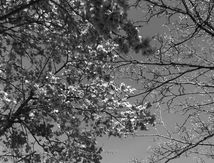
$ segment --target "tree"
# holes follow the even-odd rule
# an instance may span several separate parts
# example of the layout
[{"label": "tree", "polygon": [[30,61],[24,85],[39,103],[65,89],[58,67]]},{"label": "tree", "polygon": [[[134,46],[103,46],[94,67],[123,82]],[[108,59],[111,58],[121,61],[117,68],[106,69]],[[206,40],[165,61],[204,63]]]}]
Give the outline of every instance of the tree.
[{"label": "tree", "polygon": [[[151,156],[146,160],[150,163],[172,162],[179,157],[197,157],[199,162],[208,159],[214,159],[214,146],[213,142],[214,134],[214,128],[213,95],[214,87],[213,72],[214,68],[213,53],[214,19],[213,14],[214,2],[211,0],[137,0],[134,5],[137,10],[144,11],[145,15],[141,17],[141,20],[136,21],[135,25],[141,27],[149,23],[153,20],[162,22],[164,28],[164,32],[154,37],[153,41],[156,46],[156,52],[148,57],[130,56],[121,60],[119,68],[129,70],[129,73],[126,73],[126,79],[127,76],[138,84],[139,91],[129,97],[138,98],[142,98],[141,102],[150,101],[157,115],[158,119],[155,133],[147,136],[154,136],[158,142],[157,146],[151,148]],[[170,115],[173,116],[173,120],[169,120]],[[138,135],[142,137],[147,135]],[[175,122],[175,126],[171,125]]]},{"label": "tree", "polygon": [[115,76],[116,72],[117,61],[121,61],[120,56],[126,54],[131,50],[137,52],[149,48],[148,40],[141,38],[133,23],[128,19],[129,1],[113,0],[24,0],[20,1],[12,0],[2,0],[0,6],[0,85],[1,89],[0,112],[0,132],[1,148],[0,157],[1,161],[28,162],[77,162],[87,163],[92,162],[100,163],[102,149],[96,145],[96,138],[105,135],[121,137],[130,134],[139,129],[146,130],[148,124],[154,124],[155,116],[145,109],[145,104],[131,103],[129,99],[134,92],[133,88],[117,81]]}]

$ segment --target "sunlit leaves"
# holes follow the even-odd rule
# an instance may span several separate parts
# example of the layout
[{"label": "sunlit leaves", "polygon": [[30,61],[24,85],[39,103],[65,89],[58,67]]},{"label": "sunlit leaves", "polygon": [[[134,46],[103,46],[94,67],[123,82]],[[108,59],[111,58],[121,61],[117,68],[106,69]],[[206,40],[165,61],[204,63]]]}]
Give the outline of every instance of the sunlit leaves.
[{"label": "sunlit leaves", "polygon": [[0,48],[0,78],[2,91],[0,93],[1,98],[0,105],[0,136],[5,150],[0,153],[4,159],[26,162],[30,160],[36,162],[93,162],[100,163],[102,148],[96,146],[96,138],[104,135],[121,137],[133,133],[138,130],[147,130],[147,125],[154,124],[155,117],[148,111],[130,102],[128,97],[135,92],[134,88],[123,83],[116,81],[114,65],[119,58],[119,52],[129,53],[131,49],[137,52],[149,47],[149,40],[142,40],[137,29],[127,16],[129,5],[128,1],[114,0],[74,0],[70,1],[64,0],[40,0],[30,1],[26,0],[21,2],[7,1],[1,3]]}]

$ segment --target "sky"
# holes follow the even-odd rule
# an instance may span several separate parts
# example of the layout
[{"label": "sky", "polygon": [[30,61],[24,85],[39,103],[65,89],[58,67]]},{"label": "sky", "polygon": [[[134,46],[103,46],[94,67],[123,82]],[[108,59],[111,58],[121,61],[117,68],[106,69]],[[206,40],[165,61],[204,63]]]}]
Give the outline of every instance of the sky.
[{"label": "sky", "polygon": [[[143,163],[148,163],[143,161],[144,159],[145,160],[149,153],[148,154],[149,148],[153,145],[155,145],[154,139],[151,137],[129,137],[121,139],[112,137],[111,138],[106,137],[98,139],[98,145],[103,147],[104,150],[102,155],[103,159],[102,159],[101,163],[131,163],[130,161],[135,158],[142,161],[142,162]],[[168,32],[167,31],[167,30],[163,25],[162,27],[163,21],[163,19],[154,19],[140,30],[142,36],[145,37],[151,37],[158,33]],[[169,163],[195,163],[197,162],[196,158],[179,158],[177,159],[173,160]],[[141,11],[131,11],[130,16],[131,19],[136,20],[140,20],[145,13]],[[173,126],[173,117],[170,120],[168,117],[169,124],[170,122]],[[205,163],[213,163],[213,161],[207,159]],[[143,134],[148,134],[152,132],[147,131],[143,131]],[[167,115],[165,115],[166,119]]]},{"label": "sky", "polygon": [[[140,160],[146,159],[145,158],[147,154],[147,149],[153,144],[154,146],[154,143],[151,138],[143,138],[129,137],[121,139],[117,138],[113,138],[103,137],[105,138],[101,138],[98,140],[98,144],[103,147],[104,150],[102,155],[103,159],[100,163],[129,163],[132,159],[136,158]],[[153,22],[147,25],[141,30],[140,30],[143,37],[150,37],[155,34],[161,32],[161,22],[159,21],[151,21]],[[145,13],[138,11],[139,12],[131,11],[130,15],[130,19],[137,20],[141,19],[139,18]]]},{"label": "sky", "polygon": [[[106,137],[100,138],[98,140],[98,145],[103,147],[104,150],[102,154],[103,159],[102,159],[101,163],[129,163],[132,159],[136,158],[143,161],[148,155],[148,151],[151,146],[155,144],[154,139],[150,137],[133,137],[129,137],[120,139],[121,138],[116,138],[112,137],[110,138]],[[143,38],[144,37],[151,37],[156,34],[158,33],[162,33],[166,30],[162,25],[162,20],[160,19],[156,19],[152,21],[141,30]],[[197,161],[193,158],[188,159],[186,158],[179,158],[179,159],[171,161],[170,163],[194,163]],[[132,12],[131,14],[131,18],[134,19],[140,19],[145,13],[139,11],[137,12]],[[147,131],[143,131],[143,134],[148,134],[151,132]],[[206,160],[206,163],[212,163],[214,162],[210,160]]]},{"label": "sky", "polygon": [[[103,159],[100,163],[129,163],[132,159],[136,158],[140,160],[146,159],[144,158],[148,155],[147,151],[149,147],[149,146],[154,145],[153,139],[152,138],[148,138],[130,137],[132,136],[125,138],[121,139],[112,137],[110,138],[106,137],[98,139],[98,145],[102,146],[104,150],[102,155]],[[142,29],[140,30],[142,37],[150,37],[158,33],[163,32],[163,28],[161,26],[161,21],[156,20],[147,25]],[[140,11],[131,11],[130,15],[130,19],[135,20],[140,20],[141,16],[146,13],[144,13]],[[145,134],[147,133],[145,130]]]},{"label": "sky", "polygon": [[144,159],[145,158],[147,153],[146,152],[148,147],[152,144],[154,144],[150,138],[138,138],[130,137],[122,139],[116,138],[109,138],[105,137],[105,138],[99,140],[99,144],[103,146],[104,150],[103,155],[102,153],[103,159],[101,162],[102,163],[129,163],[130,160],[136,158],[140,160]]},{"label": "sky", "polygon": [[[149,156],[149,151],[150,147],[156,144],[155,139],[151,137],[136,137],[128,136],[130,137],[119,139],[121,138],[116,138],[112,137],[108,138],[109,137],[105,137],[98,139],[98,145],[102,147],[103,147],[104,150],[102,154],[103,159],[102,159],[101,163],[131,163],[130,161],[135,158],[139,160],[143,163],[149,163],[145,161],[147,159],[145,158]],[[197,162],[196,158],[184,158],[182,157],[171,161],[170,163],[199,163],[201,162]],[[142,131],[142,134],[151,134],[151,131]],[[203,163],[213,163],[213,160],[205,160],[207,161]],[[173,121],[172,119],[169,119],[169,121]],[[173,122],[172,125],[173,127]]]}]

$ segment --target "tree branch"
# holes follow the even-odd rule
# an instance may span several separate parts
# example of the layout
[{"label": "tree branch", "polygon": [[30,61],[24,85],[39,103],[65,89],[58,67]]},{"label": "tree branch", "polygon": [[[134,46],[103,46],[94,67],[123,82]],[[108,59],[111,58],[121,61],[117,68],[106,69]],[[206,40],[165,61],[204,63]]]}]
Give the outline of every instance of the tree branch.
[{"label": "tree branch", "polygon": [[8,13],[2,16],[0,16],[0,21],[2,21],[17,13],[18,13],[23,10],[35,4],[40,2],[41,1],[43,0],[31,0],[28,4],[24,4],[16,9],[11,11]]},{"label": "tree branch", "polygon": [[2,126],[3,126],[0,130],[0,136],[1,136],[11,127],[12,127],[13,124],[15,119],[21,114],[24,112],[25,112],[25,108],[27,104],[32,98],[34,94],[33,91],[31,91],[29,96],[20,106],[15,113],[6,119]]}]

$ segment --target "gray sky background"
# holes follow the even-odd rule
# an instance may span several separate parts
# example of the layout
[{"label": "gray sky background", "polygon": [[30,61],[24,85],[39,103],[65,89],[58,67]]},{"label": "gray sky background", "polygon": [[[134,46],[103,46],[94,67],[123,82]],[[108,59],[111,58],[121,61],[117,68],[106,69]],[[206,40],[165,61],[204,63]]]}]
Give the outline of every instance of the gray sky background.
[{"label": "gray sky background", "polygon": [[[103,137],[105,138],[100,138],[98,141],[99,145],[103,147],[104,150],[102,155],[103,157],[102,163],[129,163],[131,159],[136,158],[140,160],[142,160],[146,157],[149,146],[153,144],[154,146],[154,143],[151,138],[144,138],[130,137],[121,139],[117,138],[113,138]],[[161,22],[159,21],[153,21],[152,23],[147,25],[141,30],[143,38],[144,37],[149,37],[155,34],[160,32]],[[139,11],[134,13],[134,10],[131,14],[131,19],[136,20],[141,20],[141,15],[142,17],[144,13]],[[144,134],[148,133],[145,130]]]},{"label": "gray sky background", "polygon": [[[143,160],[148,155],[147,150],[152,144],[154,145],[153,139],[151,138],[134,137],[122,138],[124,139],[115,138],[111,137],[111,138],[106,137],[98,140],[99,145],[101,145],[104,149],[104,151],[102,155],[103,157],[102,163],[129,163],[131,159],[136,158],[140,160]],[[161,27],[161,21],[155,20],[150,23],[140,30],[142,37],[150,37],[158,33],[164,32],[163,31],[163,27]],[[146,14],[141,11],[131,11],[130,15],[130,19],[135,20],[142,20],[142,15]],[[146,132],[145,130],[144,134],[148,134],[147,130]]]},{"label": "gray sky background", "polygon": [[[148,150],[150,145],[151,146],[155,144],[155,143],[151,137],[150,138],[142,137],[130,137],[122,139],[116,138],[111,138],[106,137],[98,139],[98,144],[103,147],[104,151],[102,155],[103,157],[102,163],[130,163],[131,159],[136,158],[140,160],[141,160],[145,159],[148,154]],[[142,36],[145,37],[151,37],[158,33],[162,34],[167,31],[166,27],[162,27],[163,21],[163,19],[154,19],[154,20],[149,23],[150,24],[143,26],[145,27],[139,31],[142,32]],[[132,20],[142,20],[143,16],[145,13],[141,11],[131,11],[130,16]],[[192,158],[182,158],[184,157],[177,159],[170,162],[171,163],[196,163],[197,161],[196,159]],[[172,125],[173,117],[165,119]],[[210,160],[206,160],[206,163],[212,163],[214,162]],[[149,134],[149,131],[144,131],[143,134]],[[165,115],[164,118],[168,117],[169,116]]]}]

